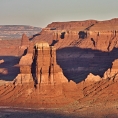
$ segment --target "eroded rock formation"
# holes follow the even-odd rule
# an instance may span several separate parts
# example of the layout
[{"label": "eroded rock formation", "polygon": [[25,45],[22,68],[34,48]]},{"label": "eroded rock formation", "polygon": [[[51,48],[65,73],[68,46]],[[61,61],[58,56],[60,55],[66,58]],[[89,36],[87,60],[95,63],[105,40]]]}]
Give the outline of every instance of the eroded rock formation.
[{"label": "eroded rock formation", "polygon": [[[117,24],[118,19],[113,19],[105,22],[95,21],[72,22],[68,23],[53,23],[46,28],[41,31],[40,35],[33,37],[31,41],[26,43],[26,55],[24,52],[24,56],[21,57],[19,64],[20,68],[20,72],[14,80],[10,82],[1,81],[0,88],[0,105],[7,106],[16,106],[41,108],[42,107],[58,107],[66,105],[70,105],[69,108],[73,106],[80,110],[85,108],[90,108],[91,106],[95,106],[99,105],[104,106],[116,105],[118,98],[118,88],[117,90],[118,82],[118,76],[117,63],[118,53],[117,46],[118,48],[117,38],[118,40],[117,33],[118,33]],[[16,49],[23,49],[19,43]],[[10,61],[9,60],[5,60],[5,62],[0,64],[3,65],[6,61],[9,65]],[[15,50],[14,53],[10,52],[10,54],[16,55]],[[12,66],[17,66],[14,62]],[[4,74],[9,73],[6,70]],[[54,45],[58,50],[56,51]],[[57,52],[57,60],[56,57],[56,52]],[[107,26],[105,29],[105,23]],[[114,28],[111,26],[114,25]],[[112,61],[113,65],[111,66]],[[44,41],[40,40],[44,39]],[[44,42],[47,41],[48,43]],[[18,50],[17,53],[20,51]]]},{"label": "eroded rock formation", "polygon": [[[17,77],[13,80],[13,82],[8,85],[3,84],[6,89],[3,91],[7,91],[7,86],[11,86],[11,90],[13,87],[13,91],[11,91],[10,94],[1,94],[2,98],[1,99],[5,105],[6,103],[10,104],[12,104],[8,102],[12,100],[8,99],[10,100],[6,99],[10,96],[13,97],[13,92],[14,92],[15,96],[19,96],[18,98],[15,97],[16,101],[15,99],[12,103],[16,103],[18,106],[19,102],[23,104],[22,97],[24,97],[26,100],[27,96],[29,100],[27,102],[25,101],[27,105],[26,106],[31,102],[31,104],[34,104],[34,100],[31,99],[35,99],[35,101],[38,104],[33,106],[37,106],[43,105],[43,101],[41,100],[47,101],[45,105],[49,105],[53,106],[55,104],[60,105],[68,103],[71,101],[74,101],[70,99],[72,98],[68,98],[67,102],[66,99],[66,94],[64,97],[63,95],[65,91],[69,86],[66,89],[66,85],[68,85],[68,81],[64,75],[63,74],[62,70],[59,66],[56,61],[56,50],[53,46],[49,46],[49,44],[45,42],[39,42],[41,43],[36,43],[36,44],[33,49],[32,46],[32,44],[30,45],[26,55],[22,56],[19,63],[20,68],[20,72]],[[69,82],[70,86],[72,83],[71,89],[77,89],[77,87],[75,83],[73,82]],[[48,101],[44,98],[48,98],[53,102]],[[19,89],[22,88],[23,90],[22,89],[19,95]],[[76,97],[79,96],[74,93],[73,93]],[[59,98],[56,96],[60,96]],[[64,101],[61,100],[64,99]],[[33,51],[30,50],[32,49]],[[3,92],[2,90],[1,93]],[[22,96],[21,98],[20,97],[21,96]]]},{"label": "eroded rock formation", "polygon": [[33,58],[33,54],[27,54],[21,58],[19,63],[20,69],[20,74],[17,74],[19,75],[15,78],[14,82],[15,86],[17,84],[21,84],[33,82],[33,76],[32,78],[31,67],[32,69],[31,65],[32,67]]},{"label": "eroded rock formation", "polygon": [[[118,27],[117,28],[118,19],[110,19],[112,20],[102,21],[90,20],[82,21],[64,22],[54,22],[50,24],[44,29],[42,31],[40,36],[34,38],[34,42],[35,40],[36,42],[42,39],[43,36],[44,38],[44,40],[48,42],[50,44],[54,44],[58,50],[58,48],[71,47],[75,46],[81,48],[90,48],[94,50],[107,51],[105,52],[112,51],[114,47],[118,47],[117,39]],[[50,37],[50,40],[48,40],[48,37]],[[47,39],[46,37],[47,34]],[[56,43],[53,43],[54,42]]]},{"label": "eroded rock formation", "polygon": [[35,84],[52,84],[50,85],[60,84],[67,81],[66,77],[63,75],[62,70],[56,62],[56,50],[53,46],[49,46],[49,44],[45,42],[35,43],[34,49],[32,46],[32,43],[30,47],[29,45],[28,53],[24,56],[21,59],[19,63],[20,69],[20,73],[15,80],[15,83],[19,83],[21,84],[26,82],[27,83],[34,80]]},{"label": "eroded rock formation", "polygon": [[40,43],[36,43],[35,59],[36,63],[35,66],[36,64],[36,76],[38,83],[49,84],[57,84],[65,82],[67,82],[67,80],[64,76],[62,72],[62,70],[59,66],[58,64],[57,66],[56,57],[56,51],[55,47],[51,46],[51,48],[48,43],[42,42]]},{"label": "eroded rock formation", "polygon": [[118,59],[117,59],[115,60],[114,60],[112,64],[112,68],[109,68],[104,74],[103,79],[108,79],[114,81],[118,81]]},{"label": "eroded rock formation", "polygon": [[29,44],[29,38],[24,34],[22,35],[21,46],[28,46]]}]

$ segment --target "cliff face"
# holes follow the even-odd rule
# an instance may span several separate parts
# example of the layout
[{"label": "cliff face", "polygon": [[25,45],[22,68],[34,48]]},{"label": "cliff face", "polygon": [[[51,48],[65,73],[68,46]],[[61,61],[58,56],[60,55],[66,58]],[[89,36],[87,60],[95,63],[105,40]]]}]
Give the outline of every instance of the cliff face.
[{"label": "cliff face", "polygon": [[[37,100],[36,102],[38,106],[42,105],[43,103],[42,101],[38,101],[39,98],[44,97],[43,99],[46,100],[45,97],[49,97],[51,99],[50,97],[54,97],[54,99],[59,100],[58,99],[57,96],[62,96],[65,100],[65,98],[63,95],[63,88],[64,84],[67,84],[68,82],[67,78],[64,76],[62,70],[56,62],[56,49],[53,47],[49,46],[49,44],[45,42],[39,42],[41,43],[36,43],[35,46],[31,46],[34,44],[30,44],[29,48],[26,55],[22,56],[19,63],[20,68],[20,72],[17,76],[13,81],[13,82],[8,84],[8,86],[11,86],[11,90],[13,87],[13,91],[10,92],[10,94],[2,94],[3,91],[1,89],[1,99],[5,105],[7,103],[9,104],[9,101],[10,99],[6,101],[6,98],[11,96],[11,99],[13,96],[11,95],[19,96],[18,98],[15,97],[16,100],[10,103],[14,104],[15,102],[18,106],[18,102],[16,101],[20,101],[22,103],[21,99],[18,92],[21,87],[21,93],[25,99],[29,96],[30,96],[28,102],[30,102],[33,106],[32,98]],[[54,102],[52,103],[49,102],[49,105],[53,104],[53,106],[56,102],[57,105],[58,103],[54,100]],[[7,88],[7,84],[4,83],[4,85],[0,87],[4,87],[6,86]],[[26,86],[28,86],[28,88],[23,88]],[[59,98],[60,101],[63,98]],[[27,94],[27,92],[25,91],[28,91],[29,94]],[[16,92],[14,94],[14,91],[18,91]],[[8,89],[4,90],[7,91],[8,91]],[[64,100],[64,104],[66,103]],[[29,103],[27,103],[27,104],[28,105]],[[19,86],[19,90],[18,88]],[[25,90],[22,90],[23,89]],[[22,94],[23,93],[25,94]],[[34,98],[35,97],[37,98]]]},{"label": "cliff face", "polygon": [[[111,19],[113,20],[104,21],[100,21],[90,20],[82,21],[64,22],[54,22],[50,24],[44,29],[42,30],[41,35],[33,39],[36,41],[36,40],[40,40],[40,38],[44,37],[44,40],[48,41],[49,44],[51,44],[55,45],[57,49],[60,48],[68,47],[69,46],[73,47],[74,46],[81,48],[90,48],[96,50],[107,51],[111,51],[115,46],[117,49],[118,45],[117,40],[118,27],[117,22],[118,24],[118,19]],[[48,35],[48,37],[52,35],[52,36],[49,41],[47,39],[44,35],[44,34]]]},{"label": "cliff face", "polygon": [[[50,47],[48,43],[45,42],[35,43],[35,47],[36,48],[32,47],[32,44],[30,44],[31,46],[29,46],[27,54],[21,58],[19,63],[20,69],[20,75],[19,74],[18,77],[14,80],[21,84],[24,83],[23,81],[29,82],[31,80],[33,81],[34,79],[34,84],[49,84],[53,85],[58,84],[65,82],[67,82],[67,80],[64,76],[62,72],[62,70],[56,62],[56,49],[54,47]],[[20,76],[20,78],[19,80],[19,76]]]},{"label": "cliff face", "polygon": [[113,61],[112,64],[112,68],[109,68],[104,74],[103,79],[108,79],[114,81],[118,81],[118,59],[117,59]]},{"label": "cliff face", "polygon": [[[118,19],[114,19],[107,21],[96,21],[92,20],[80,22],[58,23],[53,23],[49,25],[38,35],[33,36],[30,42],[24,34],[21,41],[17,46],[18,54],[22,56],[19,63],[19,71],[16,78],[10,82],[1,81],[0,88],[0,105],[30,107],[57,107],[69,104],[70,103],[75,106],[77,105],[77,107],[86,104],[87,108],[93,105],[104,103],[103,104],[108,107],[111,103],[115,104],[118,100],[117,92],[118,78],[117,76],[118,72],[117,68],[118,48],[117,50],[118,45],[117,41],[118,37],[118,27],[117,25]],[[4,66],[5,62],[10,63],[10,60],[6,57],[4,61],[1,59],[0,64]],[[0,74],[7,74],[11,71],[5,68],[2,72],[0,67]],[[13,67],[18,65],[14,62],[11,66]],[[23,54],[23,52],[26,48],[26,52]],[[73,104],[76,100],[77,104]],[[10,52],[11,54],[16,55],[14,53]]]},{"label": "cliff face", "polygon": [[47,41],[50,45],[55,46],[57,50],[57,62],[62,68],[64,72],[64,75],[70,80],[74,80],[75,82],[79,82],[84,79],[86,78],[89,73],[92,73],[96,75],[100,75],[102,77],[104,73],[111,65],[112,61],[114,61],[114,59],[118,58],[117,52],[118,44],[118,27],[117,22],[118,24],[118,19],[114,19],[110,20],[104,21],[88,20],[86,21],[66,22],[54,22],[50,24],[45,28],[42,31],[39,36],[34,37],[32,41],[37,42],[43,39],[43,40]]},{"label": "cliff face", "polygon": [[85,80],[85,84],[87,87],[83,90],[85,91],[85,95],[89,97],[87,98],[85,98],[81,101],[85,100],[84,101],[88,100],[92,100],[92,104],[101,103],[101,104],[105,104],[105,106],[110,105],[110,102],[114,104],[118,99],[117,95],[118,91],[117,89],[118,81],[118,67],[117,69],[118,64],[118,60],[116,59],[113,63],[111,68],[109,69],[105,72],[103,77],[102,78],[99,76],[98,75],[96,76],[92,74],[89,74],[87,78]]},{"label": "cliff face", "polygon": [[[59,66],[56,61],[56,51],[54,47],[49,46],[49,44],[43,41],[39,43],[34,44],[32,43],[31,42],[26,55],[22,56],[19,63],[20,68],[20,72],[17,76],[13,81],[9,82],[2,81],[0,87],[0,105],[20,106],[29,107],[58,107],[77,101],[80,103],[75,105],[82,105],[83,103],[88,105],[95,104],[99,104],[99,102],[108,104],[111,102],[115,103],[113,102],[117,101],[117,92],[118,92],[115,87],[117,86],[118,82],[117,74],[118,74],[117,64],[117,60],[114,61],[111,69],[109,69],[104,73],[104,77],[101,78],[99,75],[89,74],[85,80],[80,82],[77,84],[74,82],[70,80],[69,82],[63,74],[62,70]],[[109,91],[111,96],[115,96],[113,98],[109,97]]]},{"label": "cliff face", "polygon": [[35,70],[36,68],[36,76],[38,83],[48,84],[52,84],[52,85],[61,83],[66,82],[67,82],[67,80],[63,75],[62,70],[56,62],[56,49],[53,47],[51,47],[47,44],[49,43],[45,43],[43,42],[41,43],[36,43],[35,60],[34,58],[35,62],[34,65],[36,65]]}]

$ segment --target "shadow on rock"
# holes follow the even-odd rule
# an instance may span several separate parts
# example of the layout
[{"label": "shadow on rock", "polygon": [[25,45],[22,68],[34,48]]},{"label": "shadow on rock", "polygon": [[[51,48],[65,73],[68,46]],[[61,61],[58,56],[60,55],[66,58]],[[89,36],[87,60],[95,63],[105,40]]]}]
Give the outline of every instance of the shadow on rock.
[{"label": "shadow on rock", "polygon": [[115,48],[110,52],[104,52],[96,50],[88,49],[81,49],[77,47],[66,47],[68,48],[64,48],[57,50],[57,62],[61,67],[63,70],[64,75],[69,79],[67,80],[72,80],[78,83],[85,79],[89,73],[93,73],[95,75],[100,75],[102,77],[105,71],[109,68],[111,68],[112,64],[113,61],[118,58],[118,49],[116,48]]}]

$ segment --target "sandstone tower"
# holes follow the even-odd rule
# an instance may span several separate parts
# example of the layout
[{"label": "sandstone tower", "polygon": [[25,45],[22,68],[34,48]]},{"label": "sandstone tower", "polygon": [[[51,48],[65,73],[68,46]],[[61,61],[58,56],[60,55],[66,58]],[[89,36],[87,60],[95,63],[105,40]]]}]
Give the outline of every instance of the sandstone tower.
[{"label": "sandstone tower", "polygon": [[[35,87],[37,84],[50,85],[57,85],[59,84],[69,82],[63,74],[62,70],[58,64],[57,65],[56,58],[56,51],[55,47],[49,45],[47,42],[42,41],[40,42],[35,44],[34,47],[30,46],[29,45],[29,50],[31,51],[27,51],[27,54],[21,58],[20,63],[19,61],[20,69],[20,73],[15,80],[16,83],[19,84],[34,82]],[[31,47],[33,48],[30,48]]]},{"label": "sandstone tower", "polygon": [[29,39],[26,34],[23,34],[22,37],[21,42],[21,46],[24,46],[28,47],[29,45]]},{"label": "sandstone tower", "polygon": [[47,84],[57,84],[65,82],[67,82],[67,80],[64,76],[62,72],[62,70],[59,66],[58,64],[57,66],[56,57],[56,51],[55,47],[51,46],[49,46],[49,44],[45,42],[39,42],[41,43],[36,43],[35,48],[35,54],[36,66],[35,70],[36,68],[36,78],[38,83]]}]

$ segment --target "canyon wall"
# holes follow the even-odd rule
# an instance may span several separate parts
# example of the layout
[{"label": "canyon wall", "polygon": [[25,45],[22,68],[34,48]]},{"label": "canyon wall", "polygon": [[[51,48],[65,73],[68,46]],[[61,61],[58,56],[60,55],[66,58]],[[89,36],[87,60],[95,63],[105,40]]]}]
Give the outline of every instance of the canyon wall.
[{"label": "canyon wall", "polygon": [[[30,45],[28,49],[27,54],[21,57],[19,64],[20,68],[20,72],[14,80],[8,84],[7,85],[4,81],[4,85],[0,86],[1,90],[0,88],[1,97],[0,99],[2,102],[0,104],[5,105],[7,104],[10,105],[14,106],[14,104],[22,107],[25,101],[26,106],[33,105],[37,107],[44,105],[45,106],[54,106],[66,104],[73,101],[75,99],[71,99],[69,96],[68,101],[67,98],[68,94],[64,96],[65,90],[63,89],[67,89],[66,91],[68,91],[67,93],[71,90],[72,93],[77,87],[75,83],[70,81],[69,83],[67,79],[65,76],[64,77],[62,70],[56,61],[56,50],[53,46],[49,46],[49,44],[43,41],[43,42],[36,43],[33,47],[33,45],[31,42]],[[79,95],[76,95],[76,90],[71,96],[73,96],[73,94],[77,97]],[[12,97],[15,100],[11,101]],[[1,89],[5,87],[7,89]],[[7,91],[10,91],[8,94]],[[24,101],[21,100],[25,99],[24,100]],[[25,100],[26,98],[27,100],[27,101]],[[68,86],[71,85],[73,86]]]},{"label": "canyon wall", "polygon": [[110,67],[111,67],[112,61],[113,61],[117,58],[118,58],[117,52],[118,44],[118,27],[117,22],[118,24],[118,19],[110,19],[112,20],[102,21],[90,20],[82,21],[62,22],[54,22],[50,24],[45,28],[42,31],[39,36],[34,37],[32,41],[37,42],[43,39],[43,40],[48,42],[51,46],[55,46],[57,50],[57,62],[61,67],[63,70],[64,74],[69,80],[73,80],[76,82],[80,82],[80,81],[85,79],[89,73],[92,73],[96,75],[100,75],[102,77],[105,71]]},{"label": "canyon wall", "polygon": [[[80,82],[77,84],[74,82],[70,80],[69,83],[67,80],[64,76],[62,72],[61,68],[58,69],[59,66],[56,64],[55,55],[56,54],[54,49],[52,50],[53,47],[49,47],[49,45],[48,44],[44,42],[36,43],[33,53],[28,53],[22,57],[19,64],[20,64],[20,74],[11,82],[3,82],[0,86],[0,105],[14,106],[21,107],[26,107],[37,108],[44,107],[42,108],[53,107],[58,107],[66,105],[70,103],[71,105],[80,106],[84,104],[88,105],[89,106],[99,104],[105,104],[103,105],[107,106],[110,104],[114,104],[117,102],[118,98],[117,94],[118,92],[116,88],[117,88],[118,82],[118,71],[117,67],[118,63],[118,59],[114,61],[112,67],[109,69],[104,73],[104,77],[100,77],[99,75],[89,74],[85,80]],[[54,70],[52,72],[49,66],[53,66]],[[75,100],[78,103],[74,104]],[[49,61],[44,61],[47,59]],[[42,72],[41,70],[42,67]]]},{"label": "canyon wall", "polygon": [[[18,67],[19,70],[14,77],[15,79],[9,82],[1,81],[0,88],[0,105],[28,107],[40,108],[43,107],[58,107],[70,104],[77,106],[84,104],[90,106],[98,104],[110,105],[112,103],[116,104],[118,100],[117,91],[118,80],[117,76],[118,72],[117,68],[118,48],[117,38],[118,29],[117,22],[118,24],[118,19],[114,19],[106,21],[99,21],[91,20],[79,22],[57,23],[59,22],[52,23],[42,30],[40,34],[34,36],[29,40],[24,34],[21,41],[14,46],[19,50],[10,51],[10,53],[13,57],[8,58],[1,56],[0,72],[0,77],[6,77],[10,72],[14,72],[11,67]],[[4,55],[8,53],[5,50],[7,45],[11,45],[8,40],[5,49],[2,48],[0,49],[6,52],[5,54],[1,52],[0,53]],[[11,68],[7,68],[9,64]],[[1,71],[1,67],[3,70],[5,71]],[[74,104],[76,100],[77,104]],[[17,63],[20,59],[19,64]]]}]

